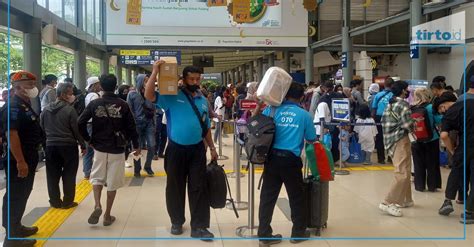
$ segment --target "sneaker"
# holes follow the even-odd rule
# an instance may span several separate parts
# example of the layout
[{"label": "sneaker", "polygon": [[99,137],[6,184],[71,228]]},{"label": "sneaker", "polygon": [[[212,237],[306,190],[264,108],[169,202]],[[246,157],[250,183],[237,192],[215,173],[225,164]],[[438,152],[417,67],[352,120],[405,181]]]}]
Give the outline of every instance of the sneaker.
[{"label": "sneaker", "polygon": [[281,243],[282,241],[282,236],[281,234],[278,234],[267,237],[258,237],[262,239],[259,240],[259,246],[269,246],[275,244]]},{"label": "sneaker", "polygon": [[67,205],[63,205],[62,208],[63,209],[68,209],[73,208],[78,206],[78,203],[77,202],[73,202]]},{"label": "sneaker", "polygon": [[310,232],[309,231],[305,231],[303,234],[293,235],[292,236],[290,240],[290,243],[296,244],[302,242],[309,240],[310,236]]},{"label": "sneaker", "polygon": [[5,237],[5,239],[3,243],[3,247],[32,247],[36,244],[36,240],[34,239],[29,239],[15,240],[7,239],[7,237]]},{"label": "sneaker", "polygon": [[25,238],[33,235],[37,233],[39,229],[36,226],[28,227],[22,225],[19,230],[12,232],[11,235],[20,238]]},{"label": "sneaker", "polygon": [[[474,222],[473,213],[471,212],[467,212],[462,214],[461,213],[460,222],[461,223],[470,224],[474,224]],[[464,222],[464,215],[467,215],[465,216],[466,218]]]},{"label": "sneaker", "polygon": [[176,225],[172,224],[170,233],[174,235],[179,235],[183,234],[183,230],[182,225]]},{"label": "sneaker", "polygon": [[191,230],[191,237],[194,238],[198,238],[202,240],[203,241],[213,241],[214,235],[209,231],[205,228],[195,228]]},{"label": "sneaker", "polygon": [[439,214],[441,215],[448,216],[453,212],[454,212],[454,209],[451,200],[445,200],[443,204],[439,210]]},{"label": "sneaker", "polygon": [[379,209],[395,217],[401,217],[402,215],[402,211],[394,204],[387,205],[382,203],[380,204],[379,205]]},{"label": "sneaker", "polygon": [[135,173],[134,176],[136,178],[141,178],[141,174],[139,173]]},{"label": "sneaker", "polygon": [[154,173],[152,169],[150,168],[144,170],[147,172],[147,173],[149,177],[153,177],[154,175]]}]

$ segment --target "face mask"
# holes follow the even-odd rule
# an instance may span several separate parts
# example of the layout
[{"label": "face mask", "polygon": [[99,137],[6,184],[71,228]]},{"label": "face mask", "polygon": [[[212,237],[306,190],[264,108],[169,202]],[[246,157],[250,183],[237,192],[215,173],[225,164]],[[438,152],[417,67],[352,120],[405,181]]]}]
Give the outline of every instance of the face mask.
[{"label": "face mask", "polygon": [[72,96],[67,97],[66,101],[71,104],[75,101],[76,98],[75,95],[70,95]]},{"label": "face mask", "polygon": [[31,89],[25,89],[25,96],[31,99],[32,99],[38,96],[38,89],[39,88],[35,87]]},{"label": "face mask", "polygon": [[186,85],[186,87],[189,91],[193,93],[195,92],[199,89],[199,85]]}]

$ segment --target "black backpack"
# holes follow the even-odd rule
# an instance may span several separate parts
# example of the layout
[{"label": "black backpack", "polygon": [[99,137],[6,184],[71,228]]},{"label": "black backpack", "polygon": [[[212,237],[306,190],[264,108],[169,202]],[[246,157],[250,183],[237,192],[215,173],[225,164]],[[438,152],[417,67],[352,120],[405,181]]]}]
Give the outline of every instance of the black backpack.
[{"label": "black backpack", "polygon": [[262,114],[259,114],[250,118],[248,122],[248,132],[247,137],[245,143],[245,150],[247,154],[249,162],[253,164],[264,164],[267,160],[267,158],[271,150],[273,143],[275,133],[276,129],[273,117],[275,110],[272,106],[270,116],[266,116]]},{"label": "black backpack", "polygon": [[83,93],[80,94],[76,96],[76,100],[73,102],[73,106],[76,111],[78,116],[80,116],[85,109],[85,101],[86,95]]},{"label": "black backpack", "polygon": [[[239,217],[238,213],[235,207],[234,201],[232,197],[229,183],[223,167],[217,164],[217,161],[211,161],[211,163],[207,166],[206,170],[207,182],[207,190],[208,188],[210,206],[213,208],[224,208],[226,205],[227,200],[231,203],[237,218]],[[227,190],[229,190],[230,199],[227,199]]]}]

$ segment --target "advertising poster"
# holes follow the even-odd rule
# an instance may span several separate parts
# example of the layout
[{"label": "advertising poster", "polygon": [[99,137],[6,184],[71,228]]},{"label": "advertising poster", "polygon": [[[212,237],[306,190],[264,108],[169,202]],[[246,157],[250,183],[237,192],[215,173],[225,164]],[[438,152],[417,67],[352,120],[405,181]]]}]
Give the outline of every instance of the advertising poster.
[{"label": "advertising poster", "polygon": [[177,46],[262,47],[306,47],[308,43],[307,13],[302,4],[292,4],[292,1],[272,0],[140,0],[109,0],[106,5],[107,31],[106,44],[111,45],[142,45]]}]

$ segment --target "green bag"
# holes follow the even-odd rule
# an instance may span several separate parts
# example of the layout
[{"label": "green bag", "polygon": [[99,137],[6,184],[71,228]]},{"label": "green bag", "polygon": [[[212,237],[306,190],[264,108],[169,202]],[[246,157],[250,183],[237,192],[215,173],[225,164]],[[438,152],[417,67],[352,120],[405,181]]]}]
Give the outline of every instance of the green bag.
[{"label": "green bag", "polygon": [[305,149],[306,157],[308,161],[308,167],[310,168],[312,176],[313,176],[313,180],[319,181],[320,177],[317,167],[316,160],[316,156],[314,148],[314,145],[310,144],[307,144]]}]

